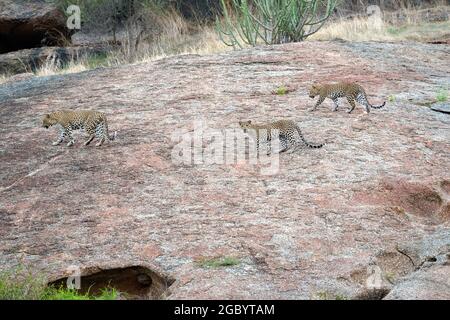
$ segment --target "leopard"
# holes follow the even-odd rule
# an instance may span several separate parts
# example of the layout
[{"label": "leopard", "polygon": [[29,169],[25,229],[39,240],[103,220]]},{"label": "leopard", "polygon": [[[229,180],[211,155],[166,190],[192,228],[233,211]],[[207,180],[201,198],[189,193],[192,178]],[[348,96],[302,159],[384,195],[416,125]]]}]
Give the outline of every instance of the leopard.
[{"label": "leopard", "polygon": [[60,131],[58,140],[52,143],[53,147],[59,145],[66,139],[68,141],[67,146],[70,147],[75,143],[72,133],[73,130],[83,130],[88,134],[88,138],[83,144],[87,146],[97,137],[99,140],[96,146],[99,147],[107,140],[111,141],[115,140],[117,132],[109,136],[107,119],[105,114],[101,112],[90,110],[80,110],[76,111],[68,110],[60,110],[47,114],[45,114],[42,119],[42,127],[47,129],[55,125],[59,127]]},{"label": "leopard", "polygon": [[369,115],[371,108],[378,109],[382,108],[386,105],[386,101],[382,104],[377,106],[371,105],[368,101],[366,92],[362,86],[354,82],[337,82],[339,83],[325,84],[320,84],[316,83],[311,86],[309,94],[309,97],[313,99],[317,96],[319,96],[319,98],[315,105],[310,111],[316,110],[319,105],[323,103],[326,98],[330,98],[334,103],[334,107],[333,111],[337,111],[340,106],[338,99],[344,97],[345,97],[349,103],[351,107],[347,112],[350,114],[356,108],[355,101],[365,106],[366,113]]},{"label": "leopard", "polygon": [[[243,129],[244,133],[251,133],[256,140],[256,146],[258,154],[259,152],[261,143],[267,143],[271,141],[273,137],[273,130],[278,130],[280,144],[281,146],[279,153],[285,152],[293,146],[298,145],[298,137],[308,148],[322,148],[326,143],[316,143],[308,142],[304,137],[297,123],[291,120],[278,120],[273,122],[262,124],[254,124],[251,119],[246,121],[239,121],[239,126]],[[267,152],[268,154],[271,152],[270,147]]]}]

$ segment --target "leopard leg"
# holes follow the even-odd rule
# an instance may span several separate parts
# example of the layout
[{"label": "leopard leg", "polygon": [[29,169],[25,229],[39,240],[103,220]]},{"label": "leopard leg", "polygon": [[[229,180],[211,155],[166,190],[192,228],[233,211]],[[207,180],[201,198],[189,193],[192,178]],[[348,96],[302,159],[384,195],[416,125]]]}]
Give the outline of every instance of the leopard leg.
[{"label": "leopard leg", "polygon": [[104,125],[101,123],[97,125],[95,129],[96,135],[100,140],[99,141],[96,145],[98,147],[102,145],[106,139]]},{"label": "leopard leg", "polygon": [[333,101],[335,106],[333,110],[335,112],[337,111],[339,107],[340,107],[338,98],[334,98],[332,99]]},{"label": "leopard leg", "polygon": [[364,105],[366,110],[366,113],[370,113],[370,105],[365,96],[364,96],[360,94],[357,98],[356,101],[362,105]]},{"label": "leopard leg", "polygon": [[351,105],[351,109],[348,110],[349,115],[355,108],[356,107],[354,99],[350,97],[347,97],[347,99],[350,105]]},{"label": "leopard leg", "polygon": [[56,146],[60,144],[64,141],[64,138],[66,134],[64,129],[61,129],[60,134],[58,140],[52,143],[53,146]]},{"label": "leopard leg", "polygon": [[281,146],[281,150],[280,148],[279,153],[281,153],[285,152],[289,149],[288,138],[286,136],[282,135],[280,135],[279,139]]},{"label": "leopard leg", "polygon": [[66,137],[68,138],[69,142],[67,144],[68,147],[72,146],[74,143],[74,139],[72,135],[72,131],[71,128],[67,127],[65,129]]},{"label": "leopard leg", "polygon": [[94,127],[91,125],[85,127],[85,130],[88,135],[87,134],[87,139],[84,143],[85,146],[88,146],[93,140],[96,136],[96,134],[95,127]]},{"label": "leopard leg", "polygon": [[258,158],[259,156],[261,148],[261,144],[264,144],[264,146],[266,149],[266,155],[268,155],[270,154],[272,149],[271,146],[271,141],[269,140],[263,142],[258,139],[256,143],[257,149]]},{"label": "leopard leg", "polygon": [[318,100],[313,108],[308,111],[315,111],[319,105],[323,103],[325,99],[325,97],[320,96],[319,100]]},{"label": "leopard leg", "polygon": [[[298,135],[298,131],[296,130],[290,130],[287,135],[287,137],[289,145],[294,147],[293,150],[296,150],[299,146],[298,139],[297,141]],[[301,140],[301,135],[300,138]]]},{"label": "leopard leg", "polygon": [[104,143],[105,139],[103,136],[98,143],[97,142],[96,146],[99,147]]},{"label": "leopard leg", "polygon": [[271,142],[267,142],[269,143],[266,143],[266,155],[270,155],[272,151],[272,149]]},{"label": "leopard leg", "polygon": [[256,147],[257,155],[259,158],[259,155],[261,147],[261,142],[257,137],[256,142]]},{"label": "leopard leg", "polygon": [[85,141],[84,145],[87,146],[92,142],[95,137],[95,134],[93,134],[88,137],[88,140]]}]

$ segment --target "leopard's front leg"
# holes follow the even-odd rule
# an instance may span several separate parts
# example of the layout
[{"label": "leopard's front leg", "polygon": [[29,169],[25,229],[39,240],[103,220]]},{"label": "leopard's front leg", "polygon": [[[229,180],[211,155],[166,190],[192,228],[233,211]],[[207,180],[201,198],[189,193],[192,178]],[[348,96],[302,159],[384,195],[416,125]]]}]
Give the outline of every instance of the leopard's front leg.
[{"label": "leopard's front leg", "polygon": [[334,107],[333,111],[336,112],[338,109],[340,107],[338,98],[334,98],[332,99],[334,103]]},{"label": "leopard's front leg", "polygon": [[63,127],[60,131],[59,137],[58,140],[52,143],[53,146],[56,146],[60,144],[64,141],[64,137],[66,136],[66,133],[64,128]]},{"label": "leopard's front leg", "polygon": [[347,112],[350,114],[354,110],[356,106],[355,104],[355,100],[351,97],[347,97],[347,101],[348,101],[351,107]]},{"label": "leopard's front leg", "polygon": [[68,138],[69,142],[67,143],[67,147],[69,147],[73,145],[74,143],[74,139],[72,135],[72,129],[69,127],[65,127],[65,136]]},{"label": "leopard's front leg", "polygon": [[315,106],[311,109],[308,111],[315,111],[319,105],[323,103],[325,99],[325,97],[320,96],[318,101],[316,102]]}]

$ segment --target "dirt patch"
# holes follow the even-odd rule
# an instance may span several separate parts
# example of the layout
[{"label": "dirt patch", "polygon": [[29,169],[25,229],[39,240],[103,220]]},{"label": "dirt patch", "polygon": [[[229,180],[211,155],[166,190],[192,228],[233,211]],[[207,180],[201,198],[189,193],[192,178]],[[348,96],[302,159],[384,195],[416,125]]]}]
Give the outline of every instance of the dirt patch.
[{"label": "dirt patch", "polygon": [[385,277],[389,282],[394,283],[397,279],[402,277],[414,271],[415,268],[413,263],[409,257],[397,251],[398,252],[384,252],[380,253],[377,257],[377,265],[383,270]]},{"label": "dirt patch", "polygon": [[450,220],[449,204],[445,202],[440,193],[431,187],[417,182],[411,182],[400,180],[383,180],[375,190],[371,192],[359,192],[355,195],[354,200],[363,203],[373,205],[386,205],[394,208],[396,213],[402,212],[426,219],[429,223],[438,224],[446,222]]},{"label": "dirt patch", "polygon": [[[100,295],[102,290],[106,288],[114,288],[126,299],[136,300],[147,299],[161,299],[167,296],[167,290],[174,280],[166,277],[161,276],[146,267],[135,266],[134,267],[120,268],[105,270],[81,276],[81,285],[80,292],[84,294],[88,293],[95,296]],[[68,277],[54,281],[48,284],[58,287],[66,285]]]},{"label": "dirt patch", "polygon": [[440,185],[441,185],[441,189],[448,195],[450,195],[450,182],[449,180],[445,180],[443,181],[442,181]]}]

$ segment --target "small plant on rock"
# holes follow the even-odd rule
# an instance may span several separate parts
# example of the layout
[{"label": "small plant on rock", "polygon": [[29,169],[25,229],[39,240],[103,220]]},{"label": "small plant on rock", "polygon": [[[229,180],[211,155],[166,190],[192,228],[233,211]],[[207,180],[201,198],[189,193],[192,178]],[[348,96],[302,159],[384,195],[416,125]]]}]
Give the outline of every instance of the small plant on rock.
[{"label": "small plant on rock", "polygon": [[215,257],[217,258],[204,259],[198,260],[197,265],[203,268],[214,268],[227,267],[234,266],[240,264],[240,260],[236,258],[232,257]]},{"label": "small plant on rock", "polygon": [[277,88],[275,92],[278,95],[284,95],[288,93],[288,89],[284,86],[281,86]]},{"label": "small plant on rock", "polygon": [[448,90],[444,88],[441,88],[438,92],[436,98],[437,101],[440,102],[444,102],[448,101]]}]

